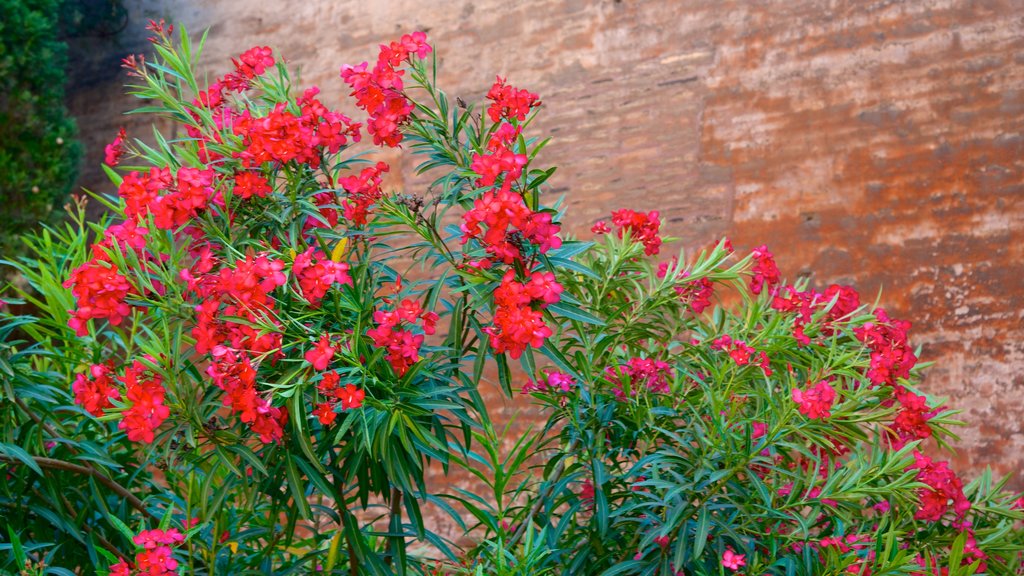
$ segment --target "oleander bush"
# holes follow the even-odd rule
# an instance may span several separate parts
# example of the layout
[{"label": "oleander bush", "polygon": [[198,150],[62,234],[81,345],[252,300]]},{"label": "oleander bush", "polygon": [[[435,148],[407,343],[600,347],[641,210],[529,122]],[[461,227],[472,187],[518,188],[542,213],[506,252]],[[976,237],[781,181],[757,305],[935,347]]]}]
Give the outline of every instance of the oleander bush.
[{"label": "oleander bush", "polygon": [[[0,370],[4,424],[0,469],[9,476],[1,503],[14,514],[0,538],[12,557],[3,568],[29,574],[94,572],[122,575],[315,573],[362,574],[1020,574],[1023,501],[986,473],[966,485],[942,459],[956,413],[919,389],[918,352],[908,343],[909,324],[864,303],[853,287],[786,284],[766,246],[738,255],[726,238],[694,254],[667,254],[657,211],[618,210],[592,228],[590,241],[569,238],[562,230],[563,210],[543,192],[555,169],[538,164],[545,141],[528,134],[540,97],[497,78],[484,105],[454,102],[436,86],[436,61],[424,34],[415,32],[382,47],[375,63],[341,67],[341,77],[367,119],[358,122],[322,103],[317,87],[295,87],[281,56],[257,46],[234,59],[234,69],[207,86],[195,70],[203,42],[152,22],[154,58],[126,60],[143,112],[180,124],[180,139],[158,133],[152,145],[120,133],[107,150],[106,167],[118,194],[93,196],[109,209],[109,218],[89,224],[80,198],[67,225],[29,237],[29,255],[10,262],[29,282],[7,292],[35,306],[36,315],[5,315]],[[518,436],[493,425],[478,390],[492,373],[505,394],[530,397],[548,421]],[[363,137],[380,147],[407,148],[433,182],[423,191],[388,192],[388,164],[375,160]],[[475,474],[484,494],[426,481],[430,466]],[[449,513],[461,533],[438,534],[424,514]]]}]

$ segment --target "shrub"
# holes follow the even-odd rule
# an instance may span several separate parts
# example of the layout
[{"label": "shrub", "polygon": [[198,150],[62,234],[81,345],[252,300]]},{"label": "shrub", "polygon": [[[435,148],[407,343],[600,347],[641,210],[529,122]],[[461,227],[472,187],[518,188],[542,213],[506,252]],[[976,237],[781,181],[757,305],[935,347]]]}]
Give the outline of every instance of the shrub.
[{"label": "shrub", "polygon": [[0,0],[0,84],[0,196],[3,200],[0,219],[4,224],[0,233],[0,253],[9,254],[20,247],[17,237],[48,217],[52,208],[64,202],[77,176],[80,148],[75,138],[75,126],[64,106],[65,63],[67,46],[57,38],[58,20],[63,2],[59,0]]},{"label": "shrub", "polygon": [[[48,304],[40,320],[19,319],[72,391],[76,410],[51,409],[104,442],[109,473],[153,473],[155,480],[123,483],[140,493],[141,509],[88,513],[90,549],[99,552],[98,535],[112,531],[123,548],[98,563],[112,574],[323,572],[357,574],[825,574],[1012,573],[1020,568],[1021,502],[986,474],[966,487],[946,464],[919,451],[927,441],[943,446],[954,413],[917,391],[917,353],[908,345],[908,324],[862,304],[852,287],[785,285],[766,246],[738,257],[726,239],[691,258],[684,253],[657,264],[665,245],[658,213],[621,210],[593,228],[594,243],[563,238],[558,207],[540,203],[552,169],[537,166],[544,143],[524,134],[541,103],[537,95],[497,79],[485,110],[450,99],[434,85],[432,49],[421,32],[382,46],[376,65],[343,66],[341,76],[368,117],[365,131],[379,147],[406,146],[423,160],[417,171],[437,176],[425,196],[384,192],[387,165],[353,153],[365,127],[321,103],[316,87],[295,94],[288,71],[269,47],[254,47],[234,61],[235,69],[204,87],[193,72],[202,45],[153,22],[155,62],[127,61],[143,109],[180,124],[187,137],[149,145],[123,137],[107,151],[117,197],[97,196],[114,218],[88,227],[80,217],[65,235],[43,234],[19,266]],[[530,393],[550,417],[543,429],[515,438],[495,431],[477,389],[490,365],[505,393]],[[43,522],[66,523],[67,513],[30,497],[25,503],[37,523],[10,529],[10,541],[60,563]],[[4,459],[27,488],[42,482],[39,449],[62,435],[37,426],[31,453],[5,446]],[[466,469],[490,487],[489,496],[449,487],[433,494],[425,479],[430,462]],[[464,550],[431,531],[422,514],[426,503],[446,512],[479,544]],[[119,465],[126,451],[139,461],[135,468]]]}]

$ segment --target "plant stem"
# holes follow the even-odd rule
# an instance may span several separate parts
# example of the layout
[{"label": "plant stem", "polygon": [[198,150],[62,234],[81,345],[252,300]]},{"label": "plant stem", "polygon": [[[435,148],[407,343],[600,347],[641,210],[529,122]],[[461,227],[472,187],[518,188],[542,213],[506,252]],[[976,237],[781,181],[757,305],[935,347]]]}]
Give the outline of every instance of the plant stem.
[{"label": "plant stem", "polygon": [[[549,480],[544,494],[536,499],[533,505],[508,542],[507,547],[509,549],[513,548],[524,535],[528,523],[532,522],[535,516],[539,511],[541,507],[549,498],[554,487],[558,482],[561,475],[564,471],[565,466],[563,457],[558,463],[553,471]],[[575,448],[577,440],[573,439],[567,446],[564,453],[569,455]]]},{"label": "plant stem", "polygon": [[341,510],[340,518],[342,525],[342,529],[345,535],[346,545],[348,549],[350,576],[359,576],[360,570],[360,565],[355,552],[355,544],[350,534],[348,523],[348,518],[349,514],[347,510]]},{"label": "plant stem", "polygon": [[[146,509],[143,503],[127,489],[112,479],[102,474],[91,464],[87,462],[83,465],[76,465],[53,459],[40,457],[33,457],[39,466],[44,467],[59,468],[55,466],[48,466],[40,460],[44,460],[51,463],[57,463],[65,465],[64,470],[77,471],[93,477],[126,500],[135,508],[149,518],[153,517]],[[54,439],[65,438],[60,434],[44,421],[27,406],[23,400],[15,395],[13,399],[20,409],[49,434]]]},{"label": "plant stem", "polygon": [[[397,487],[393,487],[391,491],[390,506],[390,515],[389,530],[394,523],[395,525],[395,518],[399,519],[399,527],[400,525],[400,516],[401,512],[400,508],[402,497],[402,493]],[[392,564],[392,547],[393,537],[389,537],[385,549],[385,564],[390,568]]]},{"label": "plant stem", "polygon": [[[94,468],[70,463],[66,461],[36,456],[32,458],[37,465],[43,468],[67,471],[93,477],[102,484],[124,499],[134,508],[148,518],[154,518],[152,514],[146,509],[142,501],[129,491],[115,481],[104,475]],[[0,461],[12,463],[21,463],[20,460],[6,456],[0,455]]]}]

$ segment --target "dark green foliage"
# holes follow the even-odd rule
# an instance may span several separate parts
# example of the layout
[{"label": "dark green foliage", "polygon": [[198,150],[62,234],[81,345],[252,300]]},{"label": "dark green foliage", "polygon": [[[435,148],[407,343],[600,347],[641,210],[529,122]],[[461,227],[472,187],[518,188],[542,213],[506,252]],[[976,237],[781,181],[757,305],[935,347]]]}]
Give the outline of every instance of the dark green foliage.
[{"label": "dark green foliage", "polygon": [[[116,422],[83,418],[83,409],[73,403],[71,391],[72,373],[90,360],[94,350],[68,344],[78,340],[66,324],[67,294],[59,287],[63,276],[87,257],[88,250],[79,209],[77,223],[42,231],[41,235],[26,237],[27,254],[15,262],[3,262],[14,267],[28,285],[22,294],[39,316],[10,314],[6,309],[0,316],[0,479],[0,574],[8,574],[26,563],[44,563],[48,574],[94,574],[93,566],[110,562],[120,550],[133,548],[130,538],[119,529],[120,520],[150,514],[144,501],[152,479],[147,469],[138,467],[136,452],[117,429]],[[5,297],[9,302],[13,290],[5,290]],[[23,309],[16,301],[8,305]]]},{"label": "dark green foliage", "polygon": [[64,0],[0,0],[0,136],[0,253],[8,254],[16,244],[17,236],[35,226],[38,221],[47,219],[53,209],[63,203],[75,181],[81,150],[75,139],[75,124],[64,106],[67,45],[58,39],[58,21]]}]

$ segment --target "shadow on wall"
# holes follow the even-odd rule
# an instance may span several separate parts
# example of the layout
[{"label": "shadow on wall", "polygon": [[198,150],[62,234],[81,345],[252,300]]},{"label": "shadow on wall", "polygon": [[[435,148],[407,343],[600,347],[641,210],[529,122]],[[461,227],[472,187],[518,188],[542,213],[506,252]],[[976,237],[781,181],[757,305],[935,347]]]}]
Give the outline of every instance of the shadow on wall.
[{"label": "shadow on wall", "polygon": [[[79,179],[73,190],[77,191],[83,188],[98,192],[109,192],[109,181],[100,167],[103,159],[104,147],[114,138],[116,130],[110,134],[96,129],[108,125],[111,121],[137,105],[126,95],[123,85],[127,78],[121,66],[122,60],[130,55],[149,51],[148,34],[145,28],[147,19],[130,10],[122,0],[65,0],[61,17],[61,38],[68,43],[67,106],[81,127],[80,136],[84,151]],[[131,124],[147,125],[149,120],[140,119]],[[101,208],[93,204],[91,214],[97,215]]]}]

